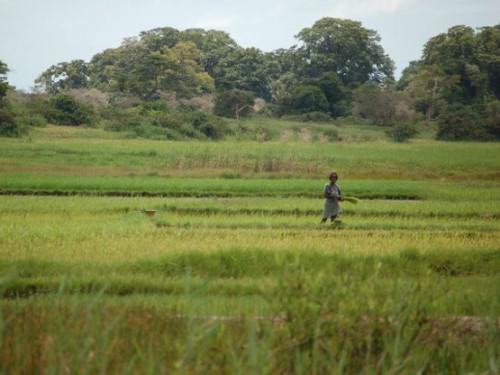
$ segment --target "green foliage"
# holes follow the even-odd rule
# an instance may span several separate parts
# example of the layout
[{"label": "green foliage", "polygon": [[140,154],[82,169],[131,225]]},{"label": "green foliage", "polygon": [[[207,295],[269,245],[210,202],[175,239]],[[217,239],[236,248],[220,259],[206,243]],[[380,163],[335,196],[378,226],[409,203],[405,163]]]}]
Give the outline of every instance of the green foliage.
[{"label": "green foliage", "polygon": [[465,106],[458,104],[449,106],[445,112],[439,118],[439,127],[437,135],[438,139],[453,140],[496,140],[500,139],[500,100],[492,100],[483,105],[481,104]]},{"label": "green foliage", "polygon": [[391,127],[388,131],[387,129],[387,134],[396,142],[405,142],[418,134],[418,131],[414,124],[408,123],[399,123]]},{"label": "green foliage", "polygon": [[255,48],[237,48],[227,53],[227,55],[221,58],[217,66],[214,71],[214,76],[217,88],[222,91],[234,89],[252,92],[255,96],[266,100],[270,100],[272,96],[271,91],[271,84],[272,80],[277,78],[279,67],[270,54],[266,54]]},{"label": "green foliage", "polygon": [[179,36],[180,40],[187,41],[194,43],[201,52],[201,57],[200,61],[204,71],[215,77],[214,71],[224,58],[240,46],[224,31],[199,29],[193,28],[195,29],[187,29],[181,32]]},{"label": "green foliage", "polygon": [[477,52],[478,45],[477,40],[478,36],[471,27],[463,26],[455,26],[449,29],[447,33],[440,34],[430,39],[426,44],[423,52],[422,61],[426,64],[432,64],[441,67],[448,76],[458,76],[460,84],[453,91],[447,100],[454,102],[471,103],[478,100],[482,100],[487,92],[487,88],[488,74],[478,65]]},{"label": "green foliage", "polygon": [[11,137],[18,136],[22,133],[20,127],[11,111],[9,107],[0,107],[0,136],[6,136]]},{"label": "green foliage", "polygon": [[215,100],[214,113],[219,116],[234,118],[238,119],[249,115],[253,112],[253,108],[255,99],[253,92],[235,89],[224,91],[218,93]]},{"label": "green foliage", "polygon": [[302,86],[299,86],[293,93],[291,97],[291,109],[299,113],[318,112],[328,112],[329,108],[329,104],[327,98],[323,92],[319,87],[311,85],[306,85]]},{"label": "green foliage", "polygon": [[453,93],[459,88],[459,76],[455,75],[447,75],[442,67],[435,65],[428,65],[417,63],[413,63],[410,67],[405,70],[401,79],[400,84],[415,102],[415,107],[423,113],[425,113],[427,121],[433,120],[446,105],[447,99],[453,97]]},{"label": "green foliage", "polygon": [[367,84],[361,86],[354,91],[353,96],[353,111],[355,115],[376,125],[383,126],[391,126],[405,122],[410,122],[414,121],[415,115],[409,104],[409,100],[401,93],[388,88],[384,89],[372,84]]},{"label": "green foliage", "polygon": [[440,116],[438,138],[451,140],[466,139],[498,139],[498,133],[495,129],[495,105],[491,98],[500,98],[500,26],[484,27],[476,31],[470,27],[461,25],[452,27],[446,32],[433,37],[426,43],[421,60],[413,63],[404,71],[399,84],[415,101],[416,109],[425,113],[428,121]]},{"label": "green foliage", "polygon": [[478,65],[481,71],[487,75],[488,85],[488,91],[492,93],[498,99],[500,99],[500,24],[492,27],[484,27],[480,28],[480,32],[476,35],[475,46]]},{"label": "green foliage", "polygon": [[187,111],[182,114],[182,119],[193,127],[197,131],[203,133],[207,138],[214,139],[219,139],[223,138],[227,130],[227,126],[224,120],[216,116],[199,111]]},{"label": "green foliage", "polygon": [[180,97],[190,97],[211,91],[213,87],[213,79],[203,70],[199,63],[201,53],[194,43],[180,41],[172,46],[164,45],[158,50],[152,49],[158,43],[149,40],[145,33],[145,41],[139,40],[126,40],[119,48],[107,50],[93,57],[90,63],[92,85],[106,91],[126,93],[137,95],[146,100],[158,98],[163,91],[174,92]]},{"label": "green foliage", "polygon": [[496,139],[500,139],[500,100],[492,100],[487,102],[485,108],[483,120],[488,132]]},{"label": "green foliage", "polygon": [[178,140],[187,138],[210,139],[219,139],[223,137],[227,130],[226,122],[216,116],[200,111],[189,109],[182,111],[170,111],[165,101],[157,100],[159,101],[149,101],[128,109],[111,108],[102,112],[102,116],[104,120],[103,124],[107,129],[115,131],[125,131],[138,137],[157,139],[163,139]]},{"label": "green foliage", "polygon": [[45,116],[48,122],[60,125],[79,125],[86,124],[88,125],[93,123],[93,114],[92,109],[77,102],[69,95],[59,94],[50,98],[48,102],[48,106],[45,111]]},{"label": "green foliage", "polygon": [[488,134],[481,117],[481,108],[478,106],[467,106],[459,104],[455,104],[450,106],[440,115],[438,120],[439,126],[437,135],[438,139],[449,140],[485,140],[488,138]]},{"label": "green foliage", "polygon": [[85,88],[89,86],[89,66],[84,60],[74,60],[69,62],[64,62],[54,65],[53,65],[43,72],[41,74],[35,81],[36,85],[47,93],[55,94],[65,90]]},{"label": "green foliage", "polygon": [[304,61],[303,68],[306,75],[312,77],[317,77],[324,73],[335,72],[344,85],[358,85],[369,81],[380,82],[393,79],[394,64],[384,51],[380,43],[380,38],[376,31],[365,29],[360,22],[335,18],[326,17],[317,21],[312,27],[301,30],[297,36],[303,45],[298,51]]},{"label": "green foliage", "polygon": [[6,64],[0,60],[0,107],[2,104],[3,98],[7,95],[8,85],[6,77],[5,77],[9,70]]},{"label": "green foliage", "polygon": [[5,136],[12,137],[21,135],[25,129],[17,122],[10,105],[7,100],[6,97],[9,87],[6,76],[9,70],[7,65],[0,60],[0,136]]},{"label": "green foliage", "polygon": [[325,96],[329,104],[329,112],[333,118],[345,115],[349,113],[349,108],[348,102],[349,100],[347,90],[342,84],[335,73],[326,73],[316,79],[312,79],[310,83],[317,86],[321,89]]},{"label": "green foliage", "polygon": [[32,113],[28,111],[24,110],[19,111],[15,111],[16,122],[17,121],[21,128],[28,129],[31,127],[43,127],[47,125],[47,119],[43,115],[36,113]]}]

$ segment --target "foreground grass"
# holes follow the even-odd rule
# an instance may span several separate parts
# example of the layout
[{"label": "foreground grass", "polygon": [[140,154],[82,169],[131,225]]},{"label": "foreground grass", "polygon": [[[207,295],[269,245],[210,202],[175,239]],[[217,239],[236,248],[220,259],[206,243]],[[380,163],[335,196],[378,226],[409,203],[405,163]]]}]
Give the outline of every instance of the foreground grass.
[{"label": "foreground grass", "polygon": [[[409,279],[397,280],[384,284],[375,273],[362,279],[346,272],[340,274],[310,273],[297,266],[287,266],[275,287],[261,294],[261,299],[249,296],[225,298],[206,294],[204,287],[185,288],[183,298],[170,299],[159,296],[132,298],[109,298],[99,293],[86,296],[79,293],[77,298],[68,297],[63,286],[52,296],[1,303],[2,323],[1,369],[6,372],[35,371],[144,372],[232,373],[236,371],[265,373],[404,372],[458,373],[463,372],[496,372],[498,353],[498,299],[492,302],[487,293],[479,297],[473,293],[452,294],[446,293],[461,285],[440,282],[428,284]],[[463,297],[481,305],[488,301],[490,309],[483,317],[458,315],[463,309],[442,310],[443,306],[464,305]],[[468,280],[466,286],[480,285]]]}]

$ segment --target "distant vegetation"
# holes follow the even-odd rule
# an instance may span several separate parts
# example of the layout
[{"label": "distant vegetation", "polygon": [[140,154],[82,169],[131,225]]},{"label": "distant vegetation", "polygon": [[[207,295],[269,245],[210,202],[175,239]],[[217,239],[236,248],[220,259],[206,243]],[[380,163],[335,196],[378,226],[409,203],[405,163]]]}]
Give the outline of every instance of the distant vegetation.
[{"label": "distant vegetation", "polygon": [[99,52],[88,61],[76,60],[56,64],[43,71],[36,80],[37,93],[27,94],[11,89],[7,94],[6,65],[0,62],[0,133],[9,136],[21,135],[30,127],[52,124],[99,126],[109,130],[129,132],[141,137],[164,139],[221,139],[231,132],[222,117],[239,119],[250,116],[293,118],[298,121],[319,121],[327,123],[334,119],[347,117],[367,126],[391,127],[387,134],[396,141],[403,142],[415,136],[422,127],[437,127],[436,137],[445,140],[499,140],[500,133],[500,25],[484,27],[476,30],[466,26],[456,26],[428,40],[424,47],[421,59],[410,63],[399,81],[394,80],[394,64],[382,47],[377,32],[363,27],[359,21],[332,18],[324,18],[297,33],[297,46],[265,53],[255,48],[242,48],[224,31],[196,29],[178,30],[166,27],[143,31],[137,37],[126,38],[120,46]]}]

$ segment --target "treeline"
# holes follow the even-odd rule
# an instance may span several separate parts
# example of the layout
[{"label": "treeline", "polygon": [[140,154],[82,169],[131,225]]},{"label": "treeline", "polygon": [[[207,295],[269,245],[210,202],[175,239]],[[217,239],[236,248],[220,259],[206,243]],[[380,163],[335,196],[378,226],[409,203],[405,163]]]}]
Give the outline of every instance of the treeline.
[{"label": "treeline", "polygon": [[[417,133],[415,123],[436,122],[438,126],[437,138],[451,140],[468,139],[491,140],[500,138],[500,25],[475,30],[466,26],[456,26],[426,42],[421,60],[410,63],[397,83],[394,79],[394,64],[380,44],[380,38],[377,31],[366,29],[357,21],[332,18],[324,18],[297,33],[298,45],[266,53],[254,48],[242,48],[224,31],[193,29],[181,31],[167,27],[142,32],[136,37],[125,39],[119,47],[105,50],[97,54],[89,61],[75,60],[50,66],[36,80],[37,93],[25,94],[10,89],[9,104],[2,98],[0,133],[12,135],[19,134],[27,127],[48,122],[67,125],[98,124],[112,130],[132,131],[141,136],[170,139],[191,138],[222,138],[228,130],[223,117],[238,118],[253,115],[291,118],[300,121],[322,121],[351,116],[370,125],[389,127],[389,133],[397,140],[405,140]],[[0,77],[6,75],[7,67],[1,64]],[[0,90],[0,95],[5,98],[6,90]],[[6,87],[5,76],[1,82]]]}]

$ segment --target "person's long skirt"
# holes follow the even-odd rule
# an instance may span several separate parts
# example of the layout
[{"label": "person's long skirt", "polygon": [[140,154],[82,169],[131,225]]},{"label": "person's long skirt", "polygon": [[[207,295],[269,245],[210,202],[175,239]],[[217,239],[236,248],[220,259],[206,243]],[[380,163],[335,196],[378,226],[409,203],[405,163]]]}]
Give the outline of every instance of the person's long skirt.
[{"label": "person's long skirt", "polygon": [[329,218],[333,216],[337,216],[340,212],[340,207],[337,200],[335,199],[325,199],[323,214],[323,218]]}]

